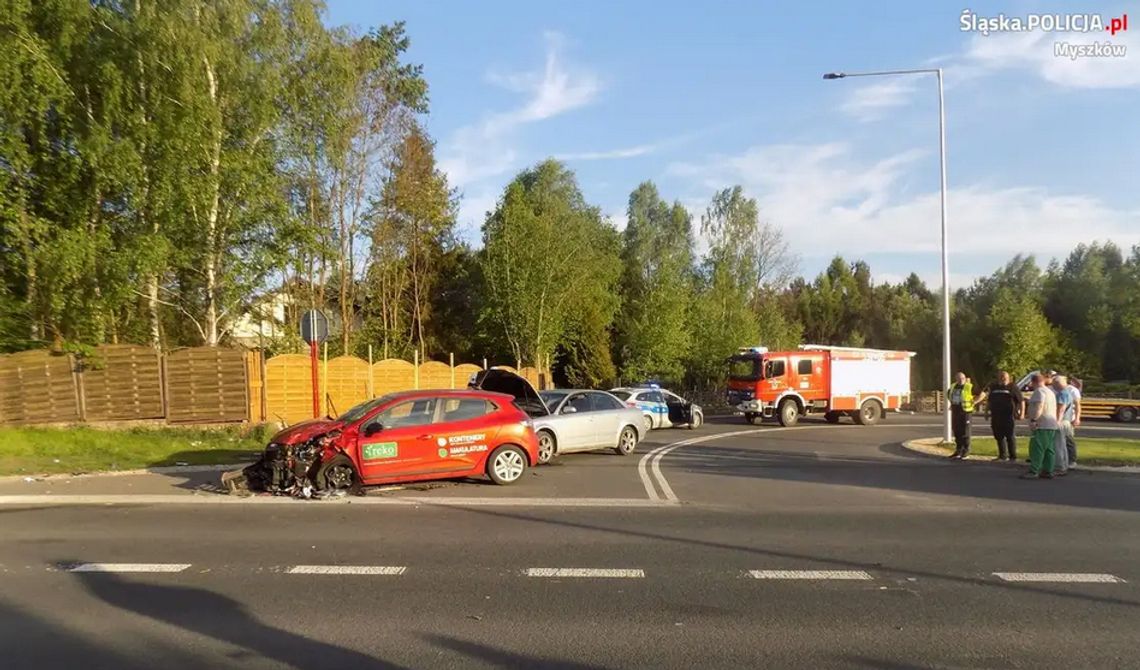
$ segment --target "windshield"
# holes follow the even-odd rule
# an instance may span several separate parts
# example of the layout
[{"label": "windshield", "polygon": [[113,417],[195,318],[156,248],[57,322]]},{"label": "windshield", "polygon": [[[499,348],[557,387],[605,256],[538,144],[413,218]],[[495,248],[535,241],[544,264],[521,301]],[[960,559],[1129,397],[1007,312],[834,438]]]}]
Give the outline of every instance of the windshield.
[{"label": "windshield", "polygon": [[389,401],[394,397],[394,394],[388,394],[361,403],[349,409],[338,417],[339,420],[347,424],[354,423],[362,418],[372,410]]},{"label": "windshield", "polygon": [[568,392],[562,391],[542,391],[538,393],[549,410],[552,411],[557,407],[568,394]]},{"label": "windshield", "polygon": [[610,393],[615,396],[621,400],[624,401],[628,400],[632,394],[632,391],[620,390],[615,390]]},{"label": "windshield", "polygon": [[756,357],[734,357],[729,360],[729,378],[733,380],[748,381],[754,381],[761,379],[760,368],[760,359]]}]

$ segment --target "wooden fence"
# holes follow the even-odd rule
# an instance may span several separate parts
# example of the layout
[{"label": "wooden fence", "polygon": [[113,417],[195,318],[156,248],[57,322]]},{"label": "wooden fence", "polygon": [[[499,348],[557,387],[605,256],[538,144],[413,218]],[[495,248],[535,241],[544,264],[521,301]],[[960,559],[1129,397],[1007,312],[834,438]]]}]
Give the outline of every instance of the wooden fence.
[{"label": "wooden fence", "polygon": [[[436,361],[426,361],[418,365],[401,359],[385,359],[372,364],[353,356],[342,356],[318,362],[318,378],[321,415],[338,414],[363,401],[393,392],[421,389],[442,389],[465,388],[471,376],[483,368],[473,364],[452,364]],[[307,356],[296,354],[284,354],[265,360],[265,420],[289,425],[313,417],[311,359]],[[540,375],[536,368],[522,368],[520,374],[539,387]],[[513,371],[510,366],[499,366]]]},{"label": "wooden fence", "polygon": [[[58,423],[164,419],[167,423],[274,422],[290,424],[313,417],[311,358],[305,355],[287,354],[265,359],[260,352],[210,347],[183,348],[164,355],[149,347],[133,345],[109,345],[98,347],[92,356],[78,361],[74,355],[35,351],[0,356],[0,424]],[[318,362],[319,414],[338,414],[363,401],[389,393],[408,390],[463,388],[482,365],[427,360],[418,364],[398,359],[383,359],[372,364],[355,356],[343,356]],[[537,368],[498,366],[519,373],[538,388],[543,380]]]}]

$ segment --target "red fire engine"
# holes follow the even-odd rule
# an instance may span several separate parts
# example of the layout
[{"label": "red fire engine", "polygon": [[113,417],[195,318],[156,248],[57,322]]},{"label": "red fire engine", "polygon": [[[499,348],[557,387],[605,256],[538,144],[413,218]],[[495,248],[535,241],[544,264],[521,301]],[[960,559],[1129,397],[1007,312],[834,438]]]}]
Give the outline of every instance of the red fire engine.
[{"label": "red fire engine", "polygon": [[887,410],[897,410],[910,399],[910,363],[914,352],[804,344],[799,350],[770,352],[764,347],[741,348],[729,361],[727,401],[751,423],[759,423],[765,418],[776,417],[782,426],[795,425],[802,414],[822,414],[829,423],[836,423],[846,414],[862,425],[874,424],[884,417]]}]

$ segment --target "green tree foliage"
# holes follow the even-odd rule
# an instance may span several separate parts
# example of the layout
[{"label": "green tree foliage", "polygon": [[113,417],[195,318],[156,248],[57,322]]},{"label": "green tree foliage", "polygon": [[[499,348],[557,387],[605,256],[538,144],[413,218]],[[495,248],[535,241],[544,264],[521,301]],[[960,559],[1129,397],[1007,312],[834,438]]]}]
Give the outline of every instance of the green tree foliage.
[{"label": "green tree foliage", "polygon": [[989,349],[991,359],[989,368],[1010,371],[1015,375],[1040,366],[1057,350],[1057,340],[1052,327],[1031,295],[1019,294],[1008,288],[1002,288],[997,295],[987,317],[989,329],[996,336]]},{"label": "green tree foliage", "polygon": [[[598,330],[608,328],[618,305],[613,293],[621,270],[616,232],[603,220],[598,209],[586,203],[571,172],[561,164],[551,159],[519,174],[506,188],[500,202],[484,223],[481,265],[487,288],[483,323],[496,330],[508,347],[511,357],[526,364],[543,366],[561,345],[579,352],[585,347],[595,355],[609,357],[609,345],[597,347]],[[584,375],[592,375],[613,365],[584,365],[579,361],[572,365]]]},{"label": "green tree foliage", "polygon": [[689,323],[693,289],[693,240],[690,214],[679,203],[669,204],[661,198],[653,182],[644,182],[630,195],[627,213],[628,222],[622,234],[622,274],[620,286],[622,309],[616,327],[616,345],[622,378],[628,380],[651,377],[677,380],[683,378],[685,361],[691,345]]},{"label": "green tree foliage", "polygon": [[700,286],[693,311],[693,336],[694,346],[690,364],[690,372],[698,382],[706,384],[723,377],[724,360],[742,346],[757,342],[759,335],[757,320],[752,308],[759,283],[758,233],[760,225],[758,209],[755,200],[745,197],[742,188],[738,186],[717,192],[701,221],[701,232],[708,239],[709,249],[701,265],[699,276]]},{"label": "green tree foliage", "polygon": [[434,302],[432,298],[440,284],[440,276],[446,251],[454,244],[455,202],[444,174],[436,167],[433,144],[418,127],[413,126],[398,147],[380,197],[369,216],[371,226],[372,260],[369,266],[370,293],[366,308],[372,333],[379,337],[386,351],[405,354],[408,344],[426,358],[429,348],[436,351],[438,342],[430,341]]}]

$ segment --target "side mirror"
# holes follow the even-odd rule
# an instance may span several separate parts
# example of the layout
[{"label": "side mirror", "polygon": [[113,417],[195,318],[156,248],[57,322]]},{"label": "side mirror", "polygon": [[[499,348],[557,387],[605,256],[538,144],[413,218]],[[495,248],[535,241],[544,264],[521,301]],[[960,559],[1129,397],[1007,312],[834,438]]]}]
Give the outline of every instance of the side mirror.
[{"label": "side mirror", "polygon": [[364,426],[363,433],[364,437],[369,437],[381,431],[383,427],[382,424],[377,421],[374,421],[369,423]]},{"label": "side mirror", "polygon": [[575,407],[567,405],[568,406],[563,407],[560,413],[563,414],[572,414],[577,412],[577,409]]}]

